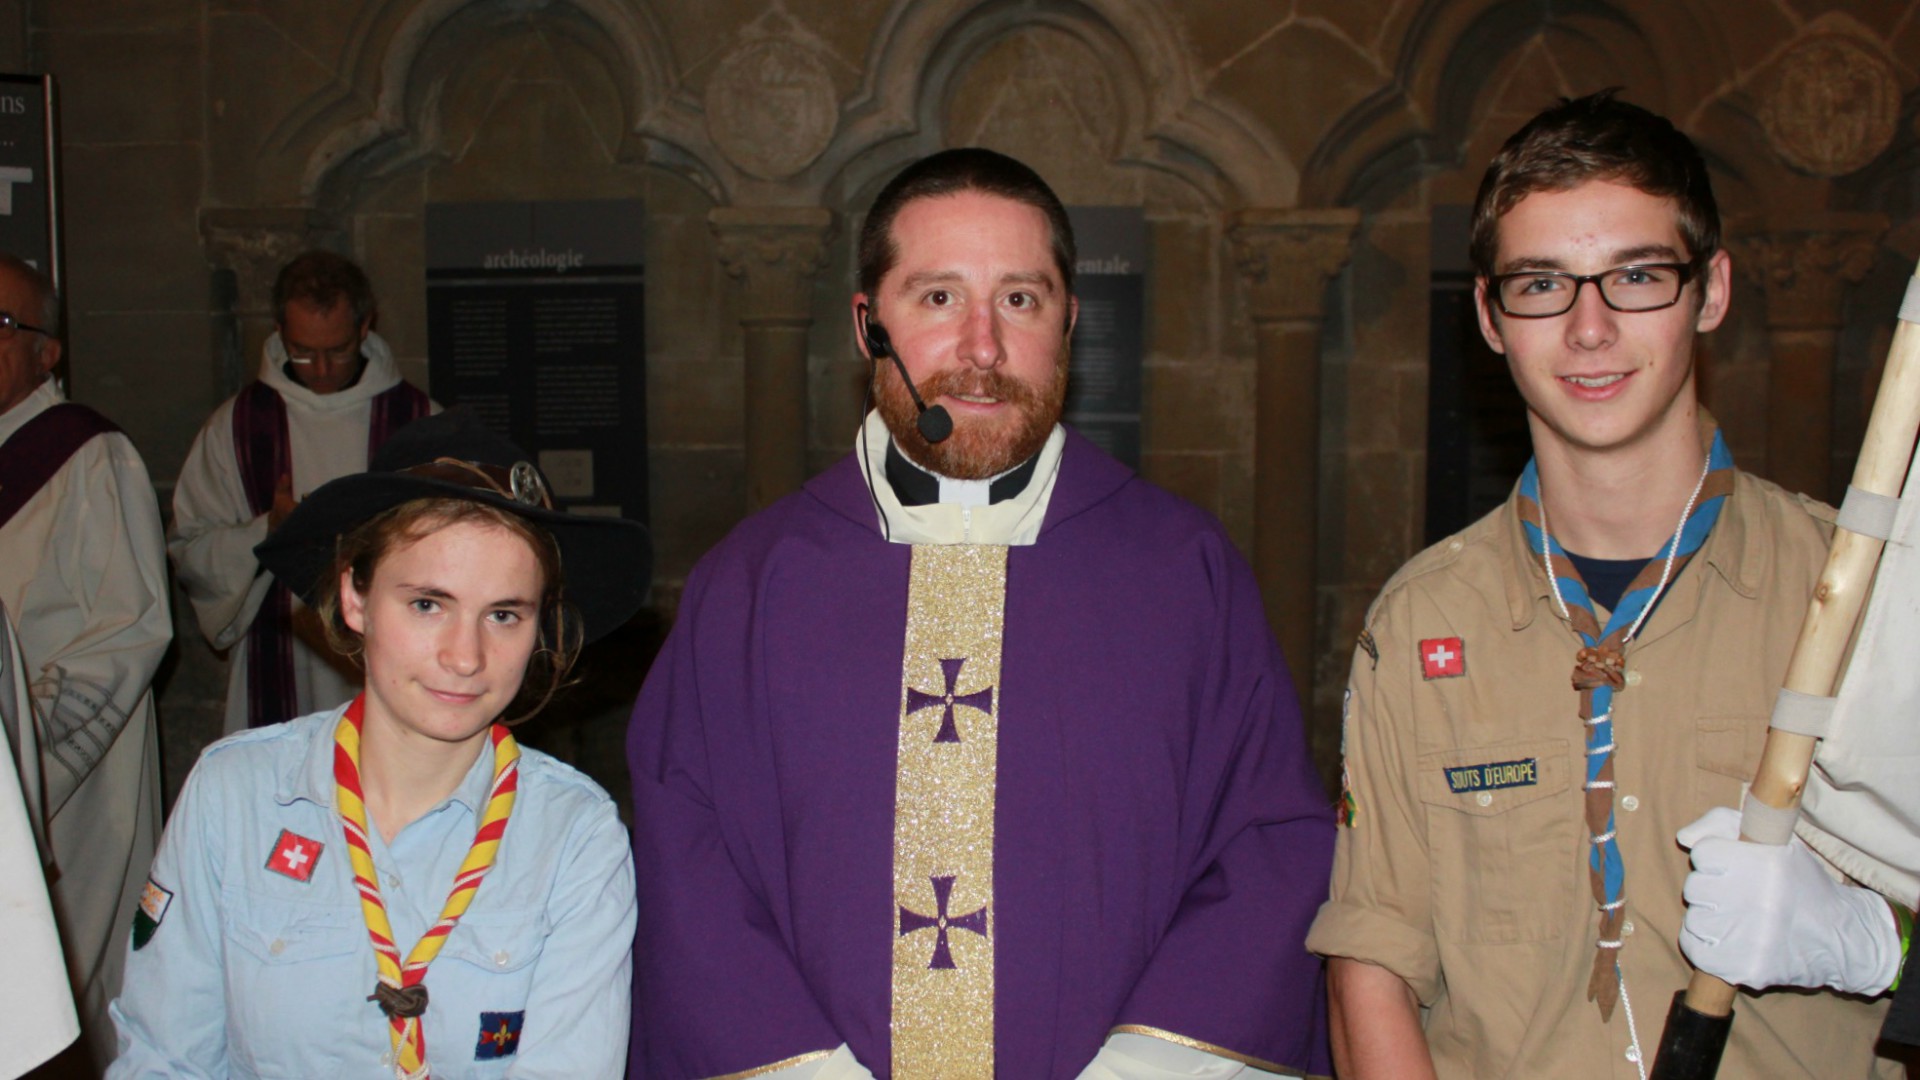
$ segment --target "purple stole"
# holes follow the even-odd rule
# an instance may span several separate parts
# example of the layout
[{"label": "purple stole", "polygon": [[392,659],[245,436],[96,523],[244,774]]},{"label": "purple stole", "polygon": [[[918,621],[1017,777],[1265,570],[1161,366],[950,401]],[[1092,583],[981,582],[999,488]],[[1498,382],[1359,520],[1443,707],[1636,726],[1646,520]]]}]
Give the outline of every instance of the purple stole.
[{"label": "purple stole", "polygon": [[[275,579],[246,635],[248,670],[248,727],[259,727],[291,719],[299,714],[292,660],[292,595],[285,585]],[[237,394],[232,415],[233,440],[241,481],[253,515],[269,512],[278,480],[291,475],[290,438],[285,404],[277,390],[257,380]],[[368,459],[395,431],[430,412],[429,396],[403,380],[372,399],[368,436]]]},{"label": "purple stole", "polygon": [[98,435],[122,430],[88,406],[63,401],[53,405],[29,420],[0,447],[0,528],[4,528],[26,503],[42,489],[80,447]]}]

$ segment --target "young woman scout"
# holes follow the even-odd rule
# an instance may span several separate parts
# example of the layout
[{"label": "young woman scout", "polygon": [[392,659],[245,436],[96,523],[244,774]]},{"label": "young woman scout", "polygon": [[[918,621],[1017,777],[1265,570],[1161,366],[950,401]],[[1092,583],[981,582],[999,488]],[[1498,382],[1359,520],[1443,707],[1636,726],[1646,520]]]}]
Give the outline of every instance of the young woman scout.
[{"label": "young woman scout", "polygon": [[365,692],[331,711],[237,735],[209,747],[187,780],[166,831],[132,933],[124,991],[112,1007],[121,1049],[109,1076],[330,1077],[619,1077],[626,1065],[634,888],[628,837],[604,791],[540,751],[519,748],[506,725],[537,712],[564,678],[580,644],[618,627],[644,599],[651,551],[645,529],[624,519],[577,517],[553,510],[540,474],[517,448],[456,412],[425,419],[395,434],[366,473],[329,482],[306,499],[257,550],[261,562],[319,612],[332,638],[365,666]]}]

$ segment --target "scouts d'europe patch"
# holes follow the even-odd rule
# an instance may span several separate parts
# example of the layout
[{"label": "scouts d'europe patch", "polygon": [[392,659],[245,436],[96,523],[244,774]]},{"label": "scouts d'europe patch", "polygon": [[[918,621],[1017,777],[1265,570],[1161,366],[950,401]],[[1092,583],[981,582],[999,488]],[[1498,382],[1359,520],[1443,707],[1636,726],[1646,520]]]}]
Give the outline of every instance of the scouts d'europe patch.
[{"label": "scouts d'europe patch", "polygon": [[481,1012],[479,1036],[475,1056],[475,1060],[489,1060],[509,1057],[516,1053],[525,1016],[524,1010],[508,1012]]}]

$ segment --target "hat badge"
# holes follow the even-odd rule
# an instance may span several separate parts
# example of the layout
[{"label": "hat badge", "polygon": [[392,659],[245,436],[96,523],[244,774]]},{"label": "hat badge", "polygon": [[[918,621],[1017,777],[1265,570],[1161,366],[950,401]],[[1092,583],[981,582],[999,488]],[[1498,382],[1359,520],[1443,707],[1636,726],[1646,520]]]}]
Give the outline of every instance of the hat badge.
[{"label": "hat badge", "polygon": [[549,508],[553,504],[542,477],[530,461],[521,460],[514,463],[510,470],[509,476],[512,500],[522,505],[539,508]]}]

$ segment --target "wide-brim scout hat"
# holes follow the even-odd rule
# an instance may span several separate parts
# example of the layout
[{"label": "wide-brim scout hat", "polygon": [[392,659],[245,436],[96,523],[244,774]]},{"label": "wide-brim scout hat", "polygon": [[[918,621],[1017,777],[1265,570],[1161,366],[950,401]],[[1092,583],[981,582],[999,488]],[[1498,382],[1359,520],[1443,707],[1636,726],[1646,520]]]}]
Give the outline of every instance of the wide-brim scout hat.
[{"label": "wide-brim scout hat", "polygon": [[333,570],[338,538],[389,508],[420,498],[457,498],[499,507],[543,526],[554,538],[560,552],[566,599],[579,614],[585,641],[593,641],[622,625],[643,604],[651,577],[652,545],[648,531],[637,522],[617,517],[575,515],[553,508],[546,480],[525,452],[463,410],[455,409],[415,421],[394,433],[375,454],[367,472],[334,479],[308,495],[254,551],[259,562],[310,605],[315,601],[323,578]]}]

